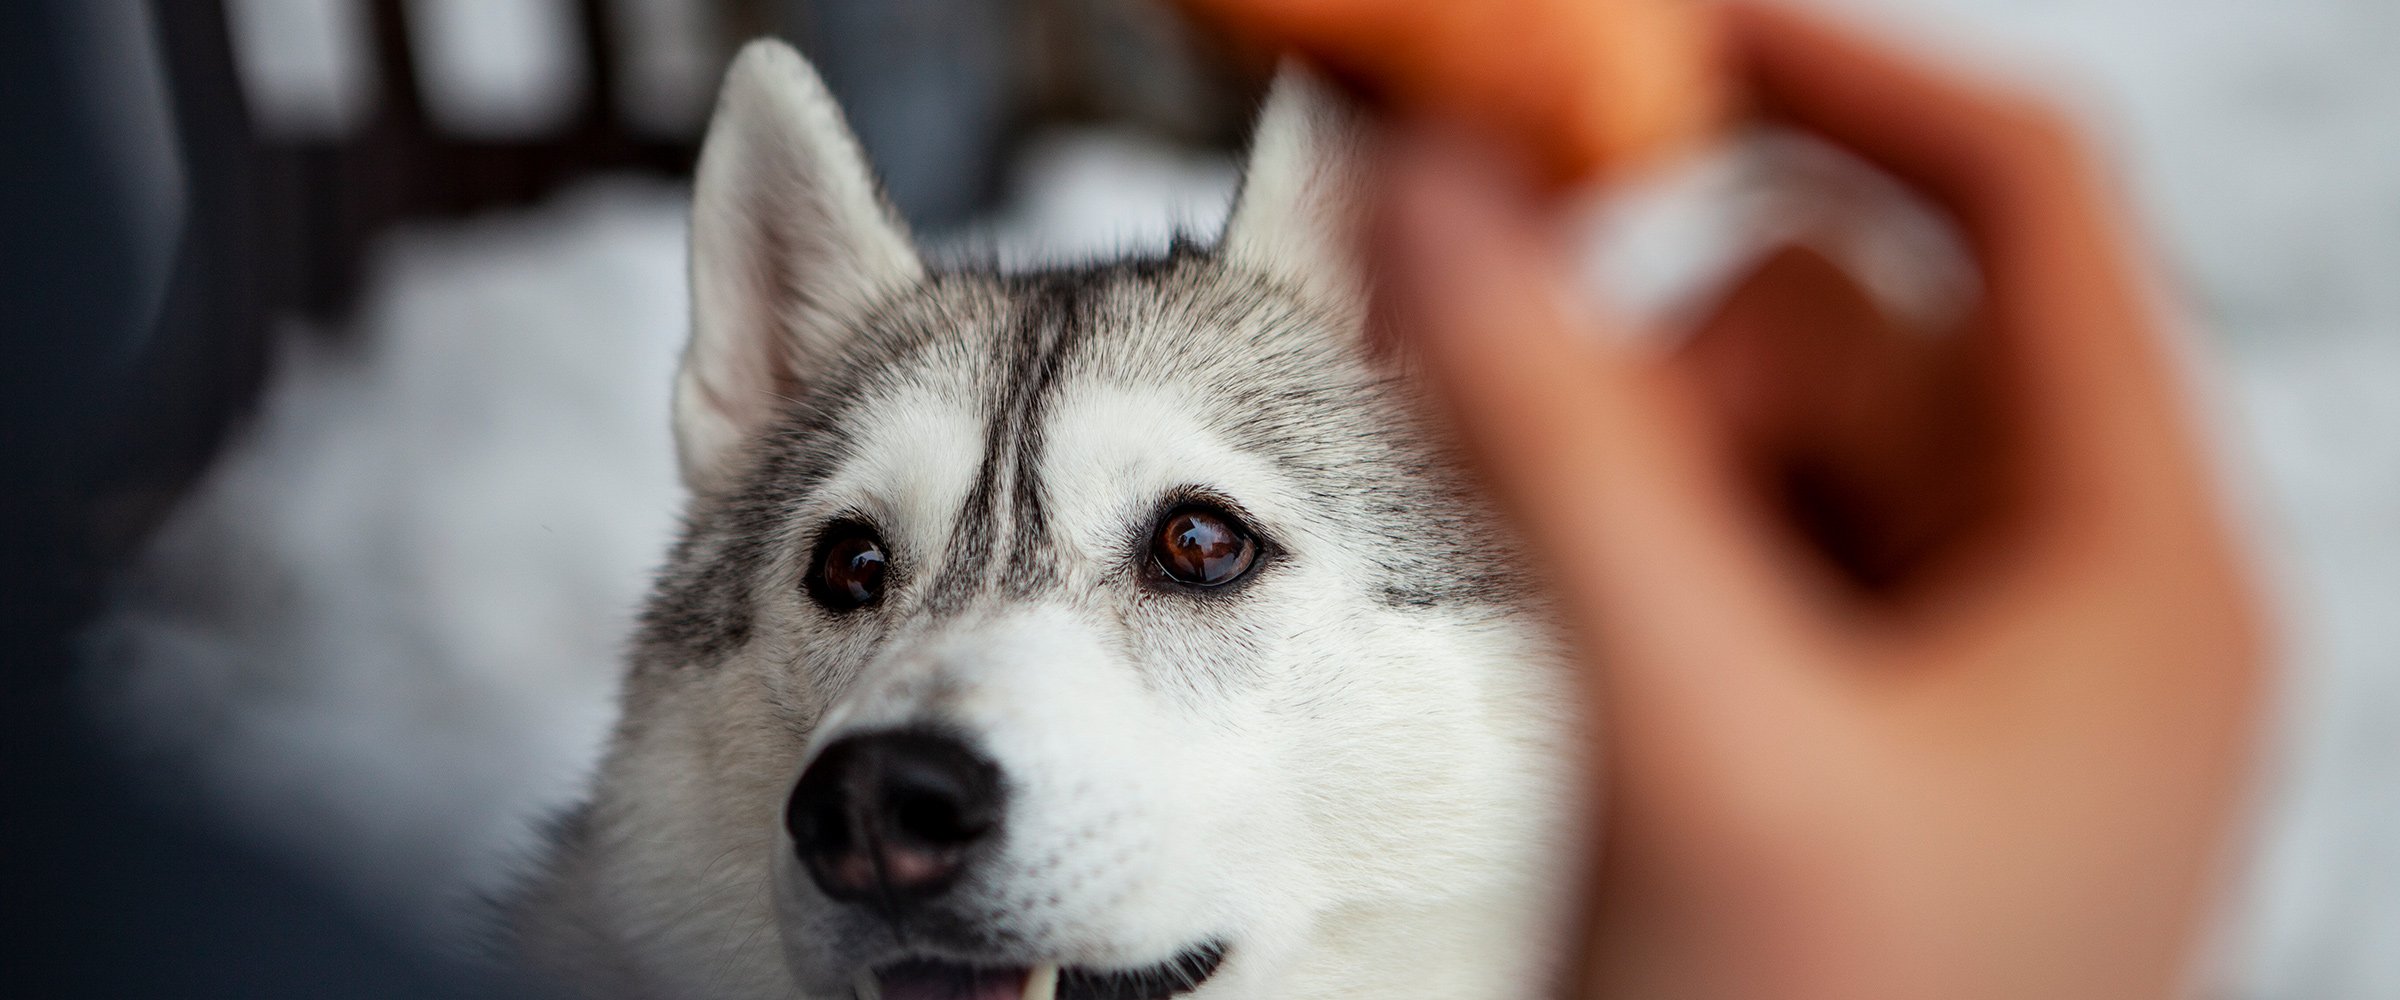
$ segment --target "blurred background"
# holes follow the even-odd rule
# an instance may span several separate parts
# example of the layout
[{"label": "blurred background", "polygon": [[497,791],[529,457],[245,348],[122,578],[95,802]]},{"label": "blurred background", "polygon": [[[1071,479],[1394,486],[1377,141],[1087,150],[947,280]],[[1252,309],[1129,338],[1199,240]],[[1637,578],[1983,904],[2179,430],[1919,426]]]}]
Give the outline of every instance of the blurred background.
[{"label": "blurred background", "polygon": [[[619,646],[681,504],[667,437],[666,387],[684,331],[684,186],[721,66],[740,39],[776,33],[800,45],[841,100],[893,199],[937,256],[1027,266],[1214,236],[1266,67],[1230,62],[1156,0],[18,0],[0,37],[8,324],[0,337],[7,558],[0,585],[7,693],[0,717],[10,994],[30,996],[471,996],[514,991],[474,961],[481,903],[523,864],[546,814],[574,799],[609,726]],[[1844,0],[1841,7],[1987,61],[2072,104],[2118,160],[2206,348],[2197,363],[2228,468],[2289,623],[2292,655],[2252,851],[2214,953],[2213,995],[2231,998],[2400,998],[2400,229],[2400,0]]]}]

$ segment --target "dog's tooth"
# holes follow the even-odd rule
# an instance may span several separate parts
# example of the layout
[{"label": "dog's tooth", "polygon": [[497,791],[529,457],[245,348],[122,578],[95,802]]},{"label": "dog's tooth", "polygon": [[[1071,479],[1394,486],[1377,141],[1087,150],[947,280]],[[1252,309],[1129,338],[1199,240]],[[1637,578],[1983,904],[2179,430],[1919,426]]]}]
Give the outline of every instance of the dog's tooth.
[{"label": "dog's tooth", "polygon": [[1054,964],[1043,964],[1032,968],[1027,975],[1022,1000],[1055,1000],[1055,996],[1059,977],[1059,967]]},{"label": "dog's tooth", "polygon": [[854,989],[857,1000],[882,1000],[879,982],[871,970],[861,970],[854,979]]}]

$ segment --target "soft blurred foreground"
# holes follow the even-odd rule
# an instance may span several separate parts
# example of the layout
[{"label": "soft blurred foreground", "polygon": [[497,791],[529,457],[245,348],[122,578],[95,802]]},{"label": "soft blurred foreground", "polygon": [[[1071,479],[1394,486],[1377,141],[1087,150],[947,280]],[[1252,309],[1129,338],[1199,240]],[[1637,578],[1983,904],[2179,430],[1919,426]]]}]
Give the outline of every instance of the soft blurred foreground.
[{"label": "soft blurred foreground", "polygon": [[[1153,8],[1124,2],[798,3],[249,0],[224,6],[247,109],[282,148],[341,150],[389,108],[369,45],[384,10],[408,11],[424,109],[455,169],[514,179],[327,217],[352,221],[299,244],[354,246],[355,268],[265,281],[263,385],[232,438],[127,559],[100,620],[83,632],[79,692],[149,796],[225,822],[340,890],[349,905],[408,941],[452,948],[473,935],[472,901],[504,885],[549,812],[573,800],[609,725],[618,648],[682,502],[667,438],[667,380],[684,331],[682,163],[727,34],[786,29],[823,65],[900,202],[936,245],[1019,263],[1163,246],[1173,232],[1213,234],[1235,184],[1224,121],[1244,114],[1242,84],[1213,78]],[[2289,622],[2293,653],[2253,856],[2217,962],[2222,996],[2293,999],[2400,997],[2400,739],[2400,405],[2400,130],[2400,4],[2367,0],[2114,0],[2104,3],[1881,0],[1850,5],[1993,58],[2077,106],[2119,161],[2212,353],[2199,361],[2231,479],[2255,512],[2257,544]],[[158,201],[164,239],[220,208],[183,199],[209,179],[136,133],[132,190]],[[598,10],[658,43],[609,65],[588,60],[576,30]],[[79,36],[98,49],[144,43],[143,9],[115,2]],[[609,128],[572,123],[596,73],[621,96]],[[586,167],[558,167],[509,143],[575,134]],[[1035,25],[1046,42],[942,49],[994,25]],[[367,186],[386,178],[361,160],[326,176],[300,154],[296,174]],[[239,243],[257,270],[304,272],[321,265]],[[939,10],[951,27],[933,30],[892,12]],[[1669,238],[1647,262],[1674,271]],[[1128,60],[1145,46],[1177,59]]]}]

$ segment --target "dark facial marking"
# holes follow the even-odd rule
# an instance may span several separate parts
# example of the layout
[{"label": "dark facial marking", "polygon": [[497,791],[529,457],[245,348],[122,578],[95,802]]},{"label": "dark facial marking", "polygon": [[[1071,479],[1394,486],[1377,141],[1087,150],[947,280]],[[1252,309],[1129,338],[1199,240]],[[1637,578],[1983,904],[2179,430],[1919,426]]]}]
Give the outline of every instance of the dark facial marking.
[{"label": "dark facial marking", "polygon": [[1050,336],[1020,405],[1018,446],[1015,458],[1014,495],[1014,543],[1007,580],[1012,592],[1025,596],[1055,581],[1058,569],[1052,548],[1041,482],[1041,468],[1047,443],[1045,431],[1058,375],[1091,331],[1089,289],[1085,281],[1072,278],[1049,283],[1029,305],[1028,314],[1051,328]]},{"label": "dark facial marking", "polygon": [[[1099,272],[1077,271],[1020,278],[1016,296],[1024,303],[1013,329],[996,340],[994,369],[1001,374],[987,413],[983,463],[953,526],[951,557],[928,594],[926,605],[934,613],[955,613],[985,588],[999,582],[1022,594],[1054,576],[1056,567],[1046,545],[1047,528],[1037,471],[1043,442],[1042,426],[1048,399],[1064,360],[1081,339],[1090,290]],[[1008,499],[1014,510],[1015,545],[1003,561],[995,541],[1001,529],[999,479],[1003,468],[1012,473]]]}]

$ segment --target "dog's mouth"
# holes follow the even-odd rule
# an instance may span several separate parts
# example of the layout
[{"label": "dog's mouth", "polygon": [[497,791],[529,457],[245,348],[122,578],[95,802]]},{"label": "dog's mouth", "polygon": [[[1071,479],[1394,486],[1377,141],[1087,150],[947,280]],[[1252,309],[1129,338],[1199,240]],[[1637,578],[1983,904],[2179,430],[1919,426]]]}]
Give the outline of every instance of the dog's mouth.
[{"label": "dog's mouth", "polygon": [[927,958],[908,959],[860,973],[856,985],[857,1000],[1164,1000],[1194,990],[1217,971],[1227,951],[1225,944],[1211,941],[1156,965],[1130,969],[1099,969],[1051,964],[1024,966],[978,965]]}]

